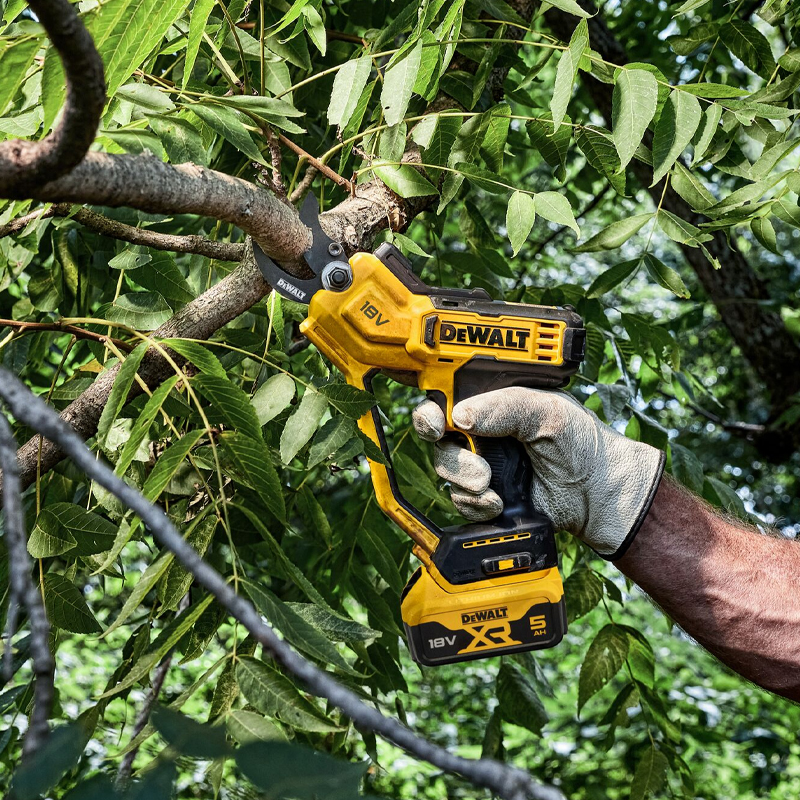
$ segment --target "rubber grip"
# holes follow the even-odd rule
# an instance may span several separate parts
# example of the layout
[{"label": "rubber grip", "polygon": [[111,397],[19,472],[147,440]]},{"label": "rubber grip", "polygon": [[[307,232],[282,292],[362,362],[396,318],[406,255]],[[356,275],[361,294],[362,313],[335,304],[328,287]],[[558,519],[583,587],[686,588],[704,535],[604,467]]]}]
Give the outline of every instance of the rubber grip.
[{"label": "rubber grip", "polygon": [[476,452],[487,461],[491,469],[492,475],[489,486],[493,490],[500,496],[504,504],[504,512],[499,516],[515,518],[528,515],[534,510],[531,498],[531,484],[533,477],[533,470],[530,459],[523,443],[512,437],[473,437]]}]

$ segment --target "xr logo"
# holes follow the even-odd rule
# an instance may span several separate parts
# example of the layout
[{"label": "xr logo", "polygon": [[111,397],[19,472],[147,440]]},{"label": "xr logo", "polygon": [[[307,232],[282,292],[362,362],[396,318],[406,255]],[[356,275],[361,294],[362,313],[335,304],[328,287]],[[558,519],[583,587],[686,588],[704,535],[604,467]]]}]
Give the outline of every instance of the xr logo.
[{"label": "xr logo", "polygon": [[491,649],[506,646],[523,644],[511,638],[510,622],[490,623],[467,626],[463,629],[474,637],[467,647],[459,651],[459,654],[474,652],[486,649]]}]

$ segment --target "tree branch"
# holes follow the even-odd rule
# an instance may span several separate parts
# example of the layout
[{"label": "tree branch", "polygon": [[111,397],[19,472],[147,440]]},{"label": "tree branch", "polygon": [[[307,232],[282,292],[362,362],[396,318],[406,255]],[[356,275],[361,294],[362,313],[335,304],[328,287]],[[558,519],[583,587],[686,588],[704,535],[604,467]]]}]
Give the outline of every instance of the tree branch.
[{"label": "tree branch", "polygon": [[72,334],[75,338],[95,341],[102,344],[113,343],[115,347],[127,352],[133,351],[135,345],[101,334],[72,325],[56,321],[51,323],[31,322],[0,318],[0,328],[7,327],[18,330],[21,334],[27,330],[40,331],[49,331]]},{"label": "tree branch", "polygon": [[114,155],[92,152],[68,174],[37,187],[30,192],[11,190],[3,194],[13,198],[30,197],[41,201],[115,207],[127,206],[149,212],[167,214],[186,213],[215,218],[233,224],[252,236],[271,257],[286,265],[292,265],[311,244],[310,231],[301,223],[295,210],[268,191],[250,182],[192,164],[170,165],[151,155]]},{"label": "tree branch", "polygon": [[60,122],[52,132],[42,141],[11,140],[0,144],[0,196],[19,198],[30,196],[43,181],[57,178],[69,172],[83,159],[94,139],[106,98],[103,64],[90,35],[68,0],[29,0],[29,5],[45,29],[63,64],[67,85],[66,99]]},{"label": "tree branch", "polygon": [[54,696],[54,660],[49,648],[49,625],[42,598],[31,577],[32,565],[26,547],[25,517],[22,505],[21,488],[16,456],[16,443],[10,426],[4,415],[0,412],[0,461],[7,490],[3,496],[4,524],[4,538],[8,554],[8,570],[10,594],[6,633],[7,663],[10,663],[13,638],[20,609],[25,608],[30,624],[30,649],[35,680],[33,708],[23,747],[23,755],[28,756],[36,752],[49,734],[48,720]]},{"label": "tree branch", "polygon": [[135,489],[119,478],[88,449],[80,438],[59,416],[40,399],[36,397],[8,370],[0,367],[0,395],[17,419],[58,444],[79,468],[118,498],[140,517],[158,543],[173,553],[186,570],[259,642],[278,664],[302,681],[314,695],[327,699],[358,726],[373,731],[415,757],[450,773],[458,774],[508,800],[562,800],[563,796],[556,788],[536,784],[526,772],[488,759],[475,760],[459,757],[418,736],[395,719],[386,717],[376,708],[363,702],[354,692],[341,685],[330,675],[302,657],[275,633],[274,629],[264,622],[251,603],[237,594],[227,581],[184,540],[160,508],[150,503]]}]

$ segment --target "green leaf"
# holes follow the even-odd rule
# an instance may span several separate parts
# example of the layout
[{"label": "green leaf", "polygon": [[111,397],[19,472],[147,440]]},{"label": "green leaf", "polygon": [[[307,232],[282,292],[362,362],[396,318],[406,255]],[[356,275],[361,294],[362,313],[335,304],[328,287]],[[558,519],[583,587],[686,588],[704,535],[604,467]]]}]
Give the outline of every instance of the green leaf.
[{"label": "green leaf", "polygon": [[[678,91],[688,93],[698,97],[709,99],[731,98],[744,96],[748,94],[747,90],[740,87],[725,84],[721,84],[702,82],[704,83],[682,84],[675,89]],[[707,111],[715,106],[712,105],[708,107]]]},{"label": "green leaf", "polygon": [[697,227],[666,210],[662,208],[657,213],[657,217],[659,225],[666,235],[674,241],[692,247],[697,247],[701,242],[710,241],[713,237],[709,234],[703,232]]},{"label": "green leaf", "polygon": [[169,319],[174,311],[160,294],[145,292],[122,294],[109,306],[105,313],[105,318],[110,321],[124,325],[133,329],[144,331],[154,330]]},{"label": "green leaf", "polygon": [[352,419],[344,416],[336,416],[327,421],[316,433],[309,449],[307,468],[311,468],[334,455],[343,446],[350,441],[357,438],[356,427]]},{"label": "green leaf", "polygon": [[312,532],[317,533],[324,542],[327,548],[331,549],[333,536],[330,524],[325,512],[308,484],[304,484],[296,494],[296,507]]},{"label": "green leaf", "polygon": [[37,38],[32,37],[15,40],[0,40],[0,115],[4,114],[26,77],[28,71],[40,46],[40,42]]},{"label": "green leaf", "polygon": [[[66,91],[66,81],[62,64],[58,52],[54,47],[50,46],[46,50],[42,74],[42,94],[43,128],[45,133],[49,132],[64,102]],[[4,87],[10,85],[4,80],[0,80],[0,84]]]},{"label": "green leaf", "polygon": [[156,389],[148,400],[139,416],[135,421],[121,452],[115,468],[115,473],[119,476],[123,476],[131,464],[140,446],[154,422],[167,398],[178,382],[180,376],[174,375],[169,378]]},{"label": "green leaf", "polygon": [[331,613],[319,605],[306,603],[288,603],[287,605],[300,616],[319,630],[332,640],[353,644],[361,642],[369,642],[380,637],[382,633],[352,620],[341,617]]},{"label": "green leaf", "polygon": [[359,529],[356,539],[360,548],[366,556],[368,563],[372,565],[393,591],[399,595],[402,591],[405,582],[391,553],[379,534],[374,530],[367,520]]},{"label": "green leaf", "polygon": [[552,116],[550,112],[537,112],[537,119],[530,120],[526,124],[527,133],[533,147],[537,149],[546,162],[553,168],[556,179],[563,184],[566,178],[566,162],[572,135],[572,126],[570,117],[565,115],[563,119],[567,124],[555,129],[552,122]]},{"label": "green leaf", "polygon": [[127,621],[131,614],[138,609],[145,596],[150,592],[173,561],[174,557],[172,553],[164,552],[152,563],[145,570],[127,597],[120,612],[114,621],[103,633],[103,637],[107,637],[111,633]]},{"label": "green leaf", "polygon": [[327,39],[323,19],[315,7],[311,5],[307,5],[303,7],[303,25],[311,40],[323,57],[325,55],[327,47]]},{"label": "green leaf", "polygon": [[641,264],[641,258],[635,258],[615,265],[600,275],[593,281],[586,294],[587,299],[597,298],[610,291],[627,279],[636,273]]},{"label": "green leaf", "polygon": [[517,254],[526,241],[532,229],[535,219],[535,201],[530,195],[517,191],[511,197],[508,204],[506,216],[506,226],[514,257]]},{"label": "green leaf", "polygon": [[776,233],[772,224],[768,217],[756,217],[751,222],[751,230],[756,238],[762,246],[778,255],[782,254],[778,246]]},{"label": "green leaf", "polygon": [[175,105],[166,93],[149,84],[141,83],[131,83],[120,87],[117,92],[117,96],[134,104],[145,110],[160,113],[167,113],[175,110]]},{"label": "green leaf", "polygon": [[710,0],[687,0],[673,13],[673,18],[689,12],[705,5]]},{"label": "green leaf", "polygon": [[[488,128],[492,113],[494,108],[482,114],[477,115],[466,120],[459,129],[454,143],[447,160],[448,165],[452,168],[458,163],[474,163],[477,158]],[[437,213],[440,213],[457,194],[464,180],[464,176],[457,173],[448,173],[445,177],[442,187],[440,201]]]},{"label": "green leaf", "polygon": [[557,131],[562,124],[572,93],[580,62],[589,44],[588,24],[584,18],[578,24],[571,37],[568,48],[562,52],[557,68],[554,88],[550,106],[555,130]]},{"label": "green leaf", "polygon": [[86,556],[106,552],[113,546],[117,533],[117,526],[99,515],[72,503],[59,502],[47,505],[43,510],[43,514],[47,514],[56,520],[65,533],[75,539],[74,555]]},{"label": "green leaf", "polygon": [[380,101],[383,109],[386,124],[391,126],[400,122],[405,115],[421,63],[423,43],[420,39],[409,49],[402,51],[394,56],[384,72],[384,78]]},{"label": "green leaf", "polygon": [[717,104],[713,104],[708,107],[703,116],[702,121],[698,130],[699,134],[694,148],[694,152],[691,167],[702,161],[711,143],[714,136],[719,128],[719,124],[723,111],[722,107]]},{"label": "green leaf", "polygon": [[134,664],[130,670],[118,684],[105,692],[100,699],[113,696],[125,690],[147,676],[163,658],[192,628],[214,598],[212,595],[206,595],[204,599],[172,619],[146,651]]},{"label": "green leaf", "polygon": [[[173,561],[165,574],[159,593],[162,605],[161,612],[177,610],[181,602],[189,590],[194,580],[194,576],[189,572],[178,561]],[[212,540],[219,521],[215,514],[208,513],[197,517],[192,522],[189,530],[184,538],[200,557],[204,556]]]},{"label": "green leaf", "polygon": [[591,166],[607,179],[614,189],[620,195],[624,195],[626,190],[626,173],[622,168],[612,135],[608,132],[589,126],[584,126],[576,133],[576,142]]},{"label": "green leaf", "polygon": [[247,744],[251,742],[275,740],[285,740],[285,734],[277,725],[259,714],[252,711],[242,710],[234,710],[228,714],[225,720],[228,731],[239,744]]},{"label": "green leaf", "polygon": [[53,626],[73,633],[86,634],[100,633],[102,629],[89,608],[81,591],[73,583],[63,576],[53,573],[47,573],[44,577],[44,596],[48,619]]},{"label": "green leaf", "polygon": [[148,347],[147,342],[142,342],[127,356],[120,366],[111,391],[105,404],[98,423],[97,434],[98,443],[103,449],[112,424],[119,415],[126,402],[139,367]]},{"label": "green leaf", "polygon": [[572,252],[579,253],[612,250],[620,247],[641,229],[649,221],[655,216],[652,212],[623,218],[612,223],[600,231],[579,247],[573,248]]},{"label": "green leaf", "polygon": [[564,195],[553,191],[535,193],[535,210],[537,214],[547,220],[572,229],[579,238],[580,231],[568,200]]},{"label": "green leaf", "polygon": [[736,515],[742,518],[746,518],[747,514],[745,507],[740,497],[730,485],[714,477],[708,476],[705,480],[710,484],[716,496],[719,505],[728,512]]},{"label": "green leaf", "polygon": [[66,553],[74,548],[77,542],[69,532],[63,529],[55,516],[50,513],[49,509],[45,507],[39,515],[28,540],[27,547],[29,553],[34,559],[48,558]]},{"label": "green leaf", "polygon": [[350,385],[341,383],[330,383],[319,387],[319,391],[330,403],[336,409],[350,418],[357,420],[370,410],[376,403],[376,399],[371,393]]},{"label": "green leaf", "polygon": [[746,67],[764,78],[769,79],[775,69],[775,62],[770,45],[765,36],[752,25],[741,19],[732,19],[721,27],[719,35],[721,40],[732,53],[744,63]]},{"label": "green leaf", "polygon": [[154,709],[151,717],[154,727],[169,745],[180,753],[196,758],[218,758],[229,754],[231,749],[226,740],[224,727],[200,723],[175,710],[157,705]]},{"label": "green leaf", "polygon": [[442,166],[447,164],[449,155],[454,145],[458,133],[462,125],[460,117],[432,116],[425,119],[436,119],[435,129],[424,151],[424,163]]},{"label": "green leaf", "polygon": [[558,8],[561,10],[573,15],[584,18],[589,18],[594,16],[585,10],[574,0],[548,0],[548,5]]},{"label": "green leaf", "polygon": [[222,423],[234,429],[239,433],[257,440],[261,440],[261,427],[254,408],[247,394],[239,387],[225,377],[208,373],[199,375],[192,379],[192,386],[199,391],[210,404],[210,409],[205,409],[211,423]]},{"label": "green leaf", "polygon": [[499,702],[498,710],[502,718],[511,723],[525,728],[537,735],[541,735],[542,728],[546,724],[548,717],[541,700],[532,684],[517,665],[507,660],[503,660],[498,674],[496,689]]},{"label": "green leaf", "polygon": [[131,276],[131,280],[146,289],[156,292],[162,296],[175,308],[192,301],[195,296],[177,265],[174,257],[171,253],[163,252],[158,252],[145,264]]},{"label": "green leaf", "polygon": [[629,642],[627,634],[619,627],[609,623],[599,632],[590,645],[580,671],[579,679],[578,708],[578,713],[589,699],[611,681],[623,665],[628,654]]},{"label": "green leaf", "polygon": [[511,120],[511,110],[507,104],[502,103],[495,107],[496,113],[491,114],[480,152],[489,170],[498,173],[502,172],[505,151]]},{"label": "green leaf", "polygon": [[379,179],[385,183],[393,192],[404,198],[433,195],[437,193],[437,189],[415,168],[408,164],[391,164],[378,161],[373,164],[371,169]]},{"label": "green leaf", "polygon": [[488,192],[495,194],[504,194],[508,187],[498,180],[496,174],[474,164],[464,162],[460,162],[455,165],[455,169],[468,179],[475,186]]},{"label": "green leaf", "polygon": [[673,269],[662,262],[651,253],[644,254],[644,262],[649,274],[658,284],[667,289],[677,296],[682,298],[687,299],[691,296],[679,274]]},{"label": "green leaf", "polygon": [[118,87],[125,83],[137,68],[142,65],[173,24],[184,13],[189,0],[109,0],[85,15],[84,20],[105,66],[105,76],[108,98],[114,97]]},{"label": "green leaf", "polygon": [[259,788],[259,796],[267,800],[282,800],[290,798],[294,800],[348,800],[361,796],[360,786],[369,762],[355,764],[300,745],[274,741],[270,742],[256,742],[241,746],[236,753],[236,764],[243,774]]},{"label": "green leaf", "polygon": [[612,99],[613,138],[620,161],[620,169],[625,169],[633,157],[643,138],[648,126],[656,112],[658,97],[658,84],[656,78],[650,72],[640,69],[620,69],[616,78]]},{"label": "green leaf", "polygon": [[286,423],[282,432],[280,440],[280,449],[281,459],[284,464],[289,464],[311,438],[316,430],[322,416],[327,408],[327,400],[325,396],[311,387],[307,387],[298,407]]},{"label": "green leaf", "polygon": [[184,65],[182,87],[185,88],[191,76],[199,50],[200,44],[210,13],[214,7],[216,0],[195,0],[190,16],[190,20]]},{"label": "green leaf", "polygon": [[671,185],[680,196],[694,209],[700,211],[704,210],[715,204],[716,200],[696,174],[685,167],[679,162],[675,163],[671,179]]},{"label": "green leaf", "polygon": [[800,71],[800,47],[794,47],[796,48],[787,49],[779,59],[778,62],[781,67],[789,72],[794,73]]},{"label": "green leaf", "polygon": [[664,785],[668,768],[668,761],[665,755],[656,749],[655,745],[651,744],[637,764],[631,785],[630,800],[643,800],[656,794]]},{"label": "green leaf", "polygon": [[702,110],[696,97],[681,91],[672,91],[656,124],[653,143],[653,158],[654,174],[651,186],[655,186],[666,174],[694,137],[702,117]]},{"label": "green leaf", "polygon": [[668,42],[675,53],[680,56],[689,56],[702,45],[712,40],[716,40],[719,32],[719,25],[716,23],[710,23],[704,22],[693,26],[684,36],[672,36],[668,38]]},{"label": "green leaf", "polygon": [[592,611],[600,602],[603,596],[603,583],[593,570],[585,568],[580,568],[573,571],[565,581],[564,590],[567,606],[567,619],[570,624],[575,620]]},{"label": "green leaf", "polygon": [[177,442],[171,445],[159,458],[145,482],[142,492],[148,500],[155,501],[165,489],[174,475],[196,443],[205,435],[205,431],[201,429],[191,431],[185,435]]},{"label": "green leaf", "polygon": [[282,484],[269,452],[260,436],[256,438],[243,433],[225,433],[219,438],[240,480],[257,493],[261,501],[279,521],[286,523],[286,514]]},{"label": "green leaf", "polygon": [[672,475],[680,482],[696,493],[702,492],[704,477],[702,464],[694,453],[687,448],[671,441],[669,445],[671,460]]},{"label": "green leaf", "polygon": [[290,607],[269,591],[249,581],[242,581],[245,590],[258,611],[272,626],[276,628],[291,645],[301,652],[324,665],[331,665],[351,675],[356,674],[331,642],[316,628],[299,615]]},{"label": "green leaf", "polygon": [[251,402],[255,410],[259,425],[263,426],[288,407],[295,395],[296,388],[294,379],[286,373],[278,373],[270,378],[258,388],[252,398]]},{"label": "green leaf", "polygon": [[258,147],[253,140],[250,133],[245,127],[238,114],[234,109],[214,104],[205,105],[201,103],[195,103],[189,108],[212,130],[228,141],[238,150],[254,161],[267,165]]},{"label": "green leaf", "polygon": [[372,60],[368,55],[347,61],[338,71],[335,78],[327,113],[328,124],[344,128],[352,117],[360,98],[369,78],[372,67]]},{"label": "green leaf", "polygon": [[330,733],[344,729],[327,719],[317,707],[303,696],[289,679],[272,667],[252,657],[247,656],[239,659],[236,669],[236,678],[243,693],[251,705],[268,716],[274,717],[288,725],[299,730],[318,733]]},{"label": "green leaf", "polygon": [[159,343],[174,351],[196,367],[200,372],[226,379],[227,375],[224,368],[216,356],[200,343],[186,339],[164,339]]},{"label": "green leaf", "polygon": [[48,792],[60,781],[62,777],[76,766],[87,743],[87,738],[83,732],[80,723],[58,726],[50,735],[22,764],[14,773],[11,788],[15,800],[35,800]]},{"label": "green leaf", "polygon": [[158,137],[171,164],[195,163],[201,165],[207,165],[206,149],[203,144],[201,135],[198,129],[184,118],[174,115],[168,117],[152,116],[148,117],[149,126]]}]

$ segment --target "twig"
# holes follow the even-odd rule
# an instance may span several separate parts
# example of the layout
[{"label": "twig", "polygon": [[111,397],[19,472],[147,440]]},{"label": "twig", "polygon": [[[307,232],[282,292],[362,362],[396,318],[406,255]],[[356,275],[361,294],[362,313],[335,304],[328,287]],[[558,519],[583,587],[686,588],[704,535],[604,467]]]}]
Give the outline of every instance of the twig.
[{"label": "twig", "polygon": [[272,188],[279,197],[286,198],[286,188],[284,184],[281,172],[282,166],[282,155],[279,143],[275,136],[274,132],[269,128],[265,126],[264,131],[268,144],[273,171],[271,177]]},{"label": "twig", "polygon": [[139,516],[152,533],[157,542],[172,552],[185,569],[270,653],[277,663],[303,682],[313,694],[325,698],[344,713],[357,726],[371,730],[415,757],[448,772],[461,775],[478,786],[485,787],[506,800],[529,798],[536,800],[562,800],[563,796],[557,789],[535,783],[527,772],[488,759],[474,760],[457,756],[417,735],[395,719],[385,717],[378,709],[364,703],[354,692],[338,683],[333,677],[302,657],[267,624],[249,601],[238,595],[225,579],[184,540],[160,508],[147,501],[140,492],[122,480],[92,454],[77,434],[50,408],[40,399],[36,397],[8,370],[0,367],[0,394],[17,420],[57,443],[87,475],[111,492]]},{"label": "twig", "polygon": [[[726,431],[749,437],[764,433],[767,429],[766,425],[736,421],[732,422],[727,422],[714,413],[691,402],[687,402],[685,405],[697,414],[712,422]],[[664,391],[658,391],[665,399],[681,402],[676,396]]]},{"label": "twig", "polygon": [[304,158],[320,172],[326,177],[347,190],[351,195],[354,190],[354,186],[351,182],[311,155],[301,147],[290,140],[284,134],[278,134],[279,141],[284,144],[296,154]]},{"label": "twig", "polygon": [[356,44],[364,45],[365,41],[363,38],[356,35],[350,34],[335,30],[326,28],[326,37],[328,41],[335,40],[350,42]]},{"label": "twig", "polygon": [[49,208],[41,208],[12,220],[4,225],[0,226],[0,238],[18,233],[24,229],[27,225],[36,220],[49,218],[57,215],[58,211],[58,206],[54,205]]},{"label": "twig", "polygon": [[[244,256],[245,244],[215,241],[200,235],[171,235],[132,226],[106,217],[86,208],[79,208],[71,217],[94,232],[131,243],[161,250],[201,255],[213,259],[239,262]],[[57,204],[57,216],[67,216],[70,212],[70,204]]]},{"label": "twig", "polygon": [[57,321],[49,323],[23,321],[0,318],[0,328],[9,327],[23,333],[28,330],[39,331],[51,331],[70,334],[80,339],[88,339],[105,345],[110,342],[123,351],[130,352],[134,349],[135,345],[101,334]]},{"label": "twig", "polygon": [[[146,726],[150,718],[151,714],[162,688],[172,661],[173,655],[170,651],[159,664],[153,674],[151,685],[145,695],[142,706],[135,721],[130,740],[135,740]],[[127,787],[131,777],[133,764],[139,749],[138,745],[126,752],[115,776],[115,788],[119,791],[124,791]]]},{"label": "twig", "polygon": [[288,197],[290,203],[296,204],[302,200],[311,187],[318,172],[317,168],[313,164],[308,163],[303,177]]},{"label": "twig", "polygon": [[42,184],[68,173],[83,160],[95,136],[105,103],[106,96],[103,63],[91,37],[72,4],[67,0],[29,0],[30,8],[47,33],[63,64],[67,87],[66,99],[59,123],[53,131],[41,141],[9,140],[0,144],[0,196],[27,196]]},{"label": "twig", "polygon": [[5,667],[10,665],[13,638],[20,609],[26,609],[30,626],[30,647],[35,681],[33,708],[23,746],[23,755],[27,756],[36,752],[49,734],[48,720],[54,696],[54,660],[48,644],[49,625],[41,596],[31,578],[32,567],[26,547],[25,519],[22,504],[21,487],[16,454],[16,442],[7,419],[0,412],[0,458],[6,490],[3,495],[4,537],[8,554],[8,568],[10,595],[6,634],[7,659]]}]

